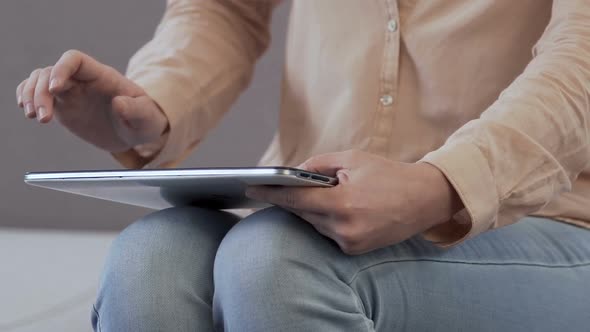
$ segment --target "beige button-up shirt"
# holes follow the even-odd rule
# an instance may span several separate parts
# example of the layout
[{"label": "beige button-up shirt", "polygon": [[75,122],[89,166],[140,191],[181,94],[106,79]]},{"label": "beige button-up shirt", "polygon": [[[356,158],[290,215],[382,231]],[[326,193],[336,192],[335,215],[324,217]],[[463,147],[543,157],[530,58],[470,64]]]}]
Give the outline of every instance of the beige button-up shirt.
[{"label": "beige button-up shirt", "polygon": [[[470,237],[489,229],[513,223],[525,215],[541,215],[587,227],[590,223],[590,0],[431,0],[295,0],[292,4],[279,126],[275,137],[261,161],[262,165],[296,165],[313,155],[356,148],[404,162],[424,161],[433,164],[445,174],[464,202],[465,210],[456,215],[454,222],[471,224]],[[128,76],[141,85],[161,107],[170,121],[170,130],[155,152],[147,145],[116,156],[127,167],[170,167],[188,155],[229,108],[250,80],[254,64],[269,42],[269,23],[276,1],[179,0],[171,1],[153,39],[134,56],[129,65]],[[451,241],[431,232],[426,237],[436,242]]]}]

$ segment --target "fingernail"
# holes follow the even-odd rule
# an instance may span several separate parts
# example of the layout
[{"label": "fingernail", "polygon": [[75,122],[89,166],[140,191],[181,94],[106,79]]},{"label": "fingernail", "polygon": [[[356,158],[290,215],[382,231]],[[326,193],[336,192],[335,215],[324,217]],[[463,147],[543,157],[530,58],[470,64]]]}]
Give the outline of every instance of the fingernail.
[{"label": "fingernail", "polygon": [[51,91],[57,88],[59,84],[59,81],[55,78],[53,79],[51,79],[49,87],[50,92]]},{"label": "fingernail", "polygon": [[18,106],[21,107],[22,107],[22,97],[20,96],[18,96],[17,101]]},{"label": "fingernail", "polygon": [[45,107],[41,106],[42,107],[39,107],[37,111],[38,115],[38,120],[42,122],[47,115],[47,111]]},{"label": "fingernail", "polygon": [[27,117],[32,118],[35,116],[35,112],[32,103],[27,103],[25,106],[25,113]]}]

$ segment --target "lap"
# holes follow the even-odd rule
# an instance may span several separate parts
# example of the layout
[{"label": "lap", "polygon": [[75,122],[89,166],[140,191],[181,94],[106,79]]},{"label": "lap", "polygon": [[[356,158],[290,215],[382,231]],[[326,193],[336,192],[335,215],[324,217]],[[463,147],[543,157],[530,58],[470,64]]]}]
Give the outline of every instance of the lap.
[{"label": "lap", "polygon": [[[194,307],[181,303],[188,292],[204,300],[203,318],[209,314],[213,287],[212,272],[214,259],[218,317],[236,317],[238,326],[244,327],[252,313],[246,309],[257,309],[257,313],[267,320],[269,311],[281,318],[276,323],[282,326],[290,320],[294,327],[304,323],[315,327],[340,317],[345,325],[363,327],[370,331],[410,330],[417,331],[476,330],[480,331],[580,329],[588,320],[585,310],[590,304],[587,287],[590,276],[590,231],[547,219],[525,218],[516,224],[489,232],[449,249],[437,248],[419,237],[363,255],[349,256],[343,253],[335,243],[319,234],[305,221],[279,208],[270,208],[258,212],[233,225],[237,217],[220,212],[191,208],[175,208],[153,214],[130,226],[114,244],[105,272],[101,293],[114,296],[98,297],[98,309],[104,299],[113,313],[128,303],[144,308],[143,312],[175,312],[174,325],[179,322],[176,316],[191,317],[188,313],[180,314],[178,308],[185,308],[187,312],[195,312]],[[126,301],[119,304],[121,292],[127,294]],[[296,314],[314,312],[302,318]],[[164,300],[153,301],[156,294]]]},{"label": "lap", "polygon": [[[587,315],[580,308],[588,307],[590,300],[586,291],[590,277],[590,232],[580,228],[543,218],[526,218],[513,225],[489,232],[449,249],[438,248],[419,237],[363,255],[349,256],[342,253],[334,243],[320,235],[301,219],[280,209],[272,208],[257,213],[245,219],[233,229],[224,240],[226,249],[234,250],[235,254],[248,243],[251,254],[243,255],[243,264],[251,267],[257,264],[271,266],[275,277],[278,269],[292,276],[303,273],[321,275],[325,282],[327,277],[349,287],[358,297],[363,311],[373,322],[377,330],[393,330],[409,328],[416,330],[443,330],[458,329],[475,330],[524,329],[549,330],[564,326],[579,327]],[[260,258],[265,252],[268,259]]]},{"label": "lap", "polygon": [[446,249],[436,247],[419,237],[415,237],[399,244],[378,250],[358,258],[359,270],[367,269],[376,264],[381,264],[401,262],[429,262],[500,266],[534,266],[551,268],[568,267],[590,264],[590,231],[574,226],[548,219],[527,217],[515,224],[502,228],[489,231],[479,236],[454,247]]},{"label": "lap", "polygon": [[447,249],[436,246],[418,236],[401,243],[362,255],[350,256],[345,254],[330,240],[316,232],[312,227],[295,215],[279,208],[270,208],[258,212],[246,218],[230,231],[224,242],[246,242],[253,246],[266,247],[262,250],[274,252],[278,255],[285,254],[301,255],[310,259],[333,260],[345,262],[348,267],[347,282],[351,282],[357,274],[367,270],[374,266],[392,263],[413,262],[454,263],[468,265],[481,265],[534,266],[552,268],[566,268],[590,264],[590,231],[564,223],[544,218],[527,217],[513,225],[489,231],[479,236]]},{"label": "lap", "polygon": [[[547,219],[525,218],[517,224],[489,232],[455,247],[446,250],[433,247],[419,238],[414,238],[399,245],[377,251],[359,259],[359,270],[349,281],[366,305],[367,314],[383,326],[399,328],[408,325],[414,330],[454,330],[505,331],[523,330],[552,331],[569,326],[572,330],[579,329],[590,317],[581,309],[590,305],[587,289],[590,272],[590,231]],[[393,312],[382,308],[394,308]]]}]

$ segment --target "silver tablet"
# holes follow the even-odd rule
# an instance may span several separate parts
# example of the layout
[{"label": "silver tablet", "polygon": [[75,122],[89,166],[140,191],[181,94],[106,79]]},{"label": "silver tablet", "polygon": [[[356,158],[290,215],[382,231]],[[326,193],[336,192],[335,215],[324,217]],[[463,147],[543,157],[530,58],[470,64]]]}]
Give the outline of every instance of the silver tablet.
[{"label": "silver tablet", "polygon": [[266,203],[250,200],[244,194],[246,187],[252,185],[309,186],[330,187],[337,184],[338,179],[298,169],[283,167],[250,167],[248,168],[208,168],[186,169],[138,170],[73,171],[69,172],[34,172],[25,174],[25,182],[32,185],[85,196],[154,209],[161,209],[173,206],[189,205],[217,209],[257,208],[268,206]]}]

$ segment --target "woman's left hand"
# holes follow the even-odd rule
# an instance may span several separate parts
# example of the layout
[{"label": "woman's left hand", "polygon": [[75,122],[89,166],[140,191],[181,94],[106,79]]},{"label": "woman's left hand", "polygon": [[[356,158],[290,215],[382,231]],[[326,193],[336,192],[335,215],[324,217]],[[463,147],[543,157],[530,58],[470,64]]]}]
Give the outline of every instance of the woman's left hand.
[{"label": "woman's left hand", "polygon": [[348,151],[321,155],[310,159],[297,168],[337,177],[339,181],[338,185],[330,188],[314,187],[272,187],[266,186],[250,187],[247,192],[248,197],[283,207],[310,223],[322,234],[334,240],[346,254],[360,254],[398,243],[440,224],[447,222],[463,207],[457,193],[439,169],[427,163],[405,163],[397,162],[364,152],[352,150]]}]

